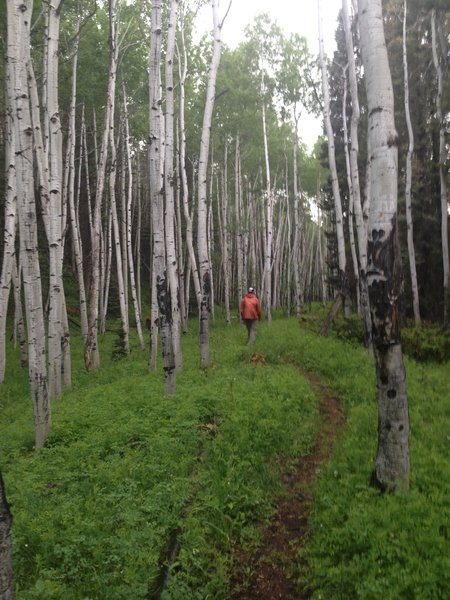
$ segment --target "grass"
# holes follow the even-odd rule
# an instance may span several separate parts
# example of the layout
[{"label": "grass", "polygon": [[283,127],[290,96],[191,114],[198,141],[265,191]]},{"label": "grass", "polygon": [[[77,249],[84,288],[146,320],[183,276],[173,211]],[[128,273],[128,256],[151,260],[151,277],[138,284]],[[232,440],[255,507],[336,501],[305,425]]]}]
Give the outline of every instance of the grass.
[{"label": "grass", "polygon": [[[447,365],[420,365],[411,360],[406,361],[411,418],[411,491],[403,496],[383,496],[368,486],[376,449],[376,413],[374,367],[363,349],[332,337],[320,338],[295,322],[277,318],[270,329],[262,322],[254,349],[246,348],[244,330],[235,324],[230,328],[218,323],[211,327],[212,367],[206,372],[199,370],[196,323],[183,339],[184,371],[178,375],[176,396],[164,399],[161,370],[148,374],[146,355],[140,352],[134,339],[131,357],[112,362],[115,337],[111,332],[102,341],[102,367],[96,374],[83,372],[80,339],[73,339],[74,387],[53,404],[53,432],[45,449],[33,452],[32,414],[25,372],[20,369],[15,351],[9,347],[7,380],[1,391],[0,462],[14,519],[13,532],[16,599],[86,600],[157,597],[164,561],[170,569],[163,599],[228,598],[235,540],[248,549],[257,548],[261,523],[270,518],[280,486],[279,458],[307,454],[319,426],[316,397],[295,366],[299,363],[322,377],[343,401],[348,423],[330,463],[324,467],[316,484],[316,499],[309,543],[301,552],[297,574],[299,588],[308,588],[314,598],[443,598],[450,587],[449,509],[448,498],[450,475],[448,460],[450,414]],[[251,360],[254,353],[264,356],[265,362]],[[169,562],[177,537],[181,543]]]}]

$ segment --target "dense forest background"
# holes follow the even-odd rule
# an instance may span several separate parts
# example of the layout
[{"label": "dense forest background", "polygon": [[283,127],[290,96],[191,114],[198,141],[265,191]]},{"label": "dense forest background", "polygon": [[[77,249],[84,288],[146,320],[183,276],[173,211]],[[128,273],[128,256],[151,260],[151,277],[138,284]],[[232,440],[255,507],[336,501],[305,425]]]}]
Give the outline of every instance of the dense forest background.
[{"label": "dense forest background", "polygon": [[[150,368],[154,368],[160,330],[168,393],[174,389],[174,375],[182,363],[179,338],[190,314],[199,314],[201,366],[208,366],[208,323],[217,306],[229,324],[247,285],[256,286],[268,321],[276,308],[299,316],[308,302],[344,297],[346,315],[351,309],[364,313],[365,243],[361,233],[368,221],[368,115],[357,18],[352,15],[348,42],[341,13],[336,30],[337,49],[332,60],[312,56],[303,37],[284,34],[268,16],[259,14],[236,49],[227,48],[220,41],[221,22],[230,7],[212,3],[211,35],[194,36],[197,2],[74,3],[67,0],[51,5],[40,2],[2,5],[1,41],[5,59],[1,64],[1,172],[2,276],[0,311],[0,374],[4,378],[6,318],[14,314],[14,333],[24,353],[28,334],[28,353],[40,358],[33,366],[34,396],[45,398],[44,380],[48,379],[50,397],[57,397],[70,383],[70,319],[78,318],[85,343],[85,367],[92,370],[101,363],[97,334],[105,331],[108,318],[121,318],[121,346],[128,354],[130,322],[136,326],[142,349],[146,323],[151,332]],[[395,101],[395,124],[398,134],[398,228],[403,276],[400,319],[448,324],[448,213],[449,17],[445,3],[383,1],[384,26]],[[306,113],[323,114],[326,134],[310,153],[301,141],[302,119]],[[355,154],[359,173],[357,185],[350,163]]]}]

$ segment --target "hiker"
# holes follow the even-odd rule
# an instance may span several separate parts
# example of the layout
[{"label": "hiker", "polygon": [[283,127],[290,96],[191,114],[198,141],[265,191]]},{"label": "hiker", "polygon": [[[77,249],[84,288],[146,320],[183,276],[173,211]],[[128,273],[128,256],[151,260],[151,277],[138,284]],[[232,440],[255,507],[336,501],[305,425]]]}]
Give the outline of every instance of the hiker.
[{"label": "hiker", "polygon": [[254,287],[249,287],[246,295],[242,299],[240,303],[240,314],[242,322],[245,323],[248,333],[247,344],[252,345],[255,340],[257,323],[261,318],[261,307],[260,302],[256,295]]}]

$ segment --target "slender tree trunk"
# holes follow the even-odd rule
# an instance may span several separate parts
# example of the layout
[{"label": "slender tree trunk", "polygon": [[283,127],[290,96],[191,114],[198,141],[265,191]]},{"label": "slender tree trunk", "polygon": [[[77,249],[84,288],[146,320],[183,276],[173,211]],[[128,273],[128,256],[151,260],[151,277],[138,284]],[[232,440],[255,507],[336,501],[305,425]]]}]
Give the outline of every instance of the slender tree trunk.
[{"label": "slender tree trunk", "polygon": [[236,251],[237,273],[237,301],[238,303],[243,296],[245,287],[244,274],[245,255],[244,246],[244,228],[245,226],[243,221],[244,217],[243,204],[242,175],[240,149],[240,141],[238,135],[236,139],[235,158],[235,195],[236,227]]},{"label": "slender tree trunk", "polygon": [[16,343],[18,337],[19,345],[21,367],[28,367],[28,353],[27,344],[26,329],[23,315],[22,298],[22,285],[21,268],[17,269],[17,255],[14,256],[12,268],[12,279],[14,302],[15,307],[14,314],[14,339]]},{"label": "slender tree trunk", "polygon": [[15,164],[14,159],[15,155],[13,129],[13,117],[11,113],[12,107],[10,106],[12,89],[12,77],[11,70],[12,66],[8,60],[6,65],[7,73],[7,97],[6,128],[5,157],[6,169],[6,196],[4,216],[4,247],[2,267],[0,277],[0,384],[4,382],[6,363],[6,325],[13,267],[16,261],[15,252],[16,222],[16,189]]},{"label": "slender tree trunk", "polygon": [[200,362],[202,369],[210,366],[209,339],[209,319],[211,311],[212,277],[208,249],[208,238],[207,234],[208,218],[207,195],[207,183],[209,148],[211,124],[215,95],[216,78],[220,61],[221,47],[221,33],[222,23],[219,23],[218,6],[218,0],[211,0],[213,18],[214,34],[213,52],[209,70],[201,136],[198,175],[198,250],[201,294],[199,321]]},{"label": "slender tree trunk", "polygon": [[[58,84],[59,36],[61,0],[49,5],[47,68],[47,82],[46,89],[47,103],[45,113],[46,121],[45,130],[49,132],[45,150],[48,158],[48,219],[47,232],[49,251],[50,273],[48,336],[48,370],[49,392],[50,398],[60,397],[62,390],[62,382],[61,377],[64,358],[63,347],[68,351],[70,340],[69,331],[63,328],[64,319],[63,314],[63,298],[64,292],[62,275],[63,253],[62,255],[63,244],[62,235],[64,226],[62,201],[61,197],[62,189],[62,129],[59,115]],[[66,368],[70,367],[70,363],[66,364]]]},{"label": "slender tree trunk", "polygon": [[409,84],[406,34],[407,10],[407,1],[405,0],[404,5],[403,30],[403,55],[404,77],[404,95],[405,113],[409,139],[408,150],[406,158],[406,173],[405,196],[405,201],[407,228],[407,241],[412,293],[413,299],[413,308],[415,323],[419,325],[421,321],[420,314],[419,296],[418,287],[413,232],[412,205],[411,195],[412,177],[412,158],[414,150],[414,135],[411,120],[409,101]]},{"label": "slender tree trunk", "polygon": [[117,41],[117,14],[118,0],[110,0],[109,12],[110,42],[109,71],[103,135],[99,158],[97,163],[97,179],[93,220],[93,235],[91,253],[91,271],[89,297],[89,331],[85,346],[85,365],[88,370],[98,368],[100,364],[100,355],[97,341],[99,322],[99,305],[101,262],[101,246],[102,228],[101,219],[103,198],[106,176],[106,168],[108,152],[109,130],[111,126],[111,118],[116,86],[117,64],[114,45]]},{"label": "slender tree trunk", "polygon": [[293,255],[294,259],[293,263],[295,288],[295,297],[296,313],[297,317],[300,317],[302,309],[302,303],[303,294],[301,288],[300,265],[301,265],[300,238],[300,200],[298,174],[297,158],[298,138],[298,119],[297,115],[294,115],[295,123],[295,134],[293,152],[293,179],[294,201],[294,228]]},{"label": "slender tree trunk", "polygon": [[[69,209],[69,220],[71,228],[71,239],[75,262],[79,292],[81,330],[84,342],[86,341],[88,333],[88,323],[86,293],[84,279],[83,265],[82,244],[75,204],[75,156],[76,124],[75,120],[76,108],[77,72],[78,50],[78,43],[79,39],[77,34],[72,62],[72,89],[70,110],[69,117],[69,135],[67,143],[69,148],[69,178],[67,192],[67,201]],[[80,183],[80,175],[78,178]]]},{"label": "slender tree trunk", "polygon": [[181,334],[181,322],[179,296],[179,287],[178,266],[175,236],[175,213],[174,190],[176,183],[176,177],[174,167],[174,96],[173,63],[177,22],[178,0],[171,0],[165,61],[165,147],[164,160],[165,230],[166,260],[171,309],[171,330],[172,340],[171,345],[174,355],[173,360],[177,371],[182,368]]},{"label": "slender tree trunk", "polygon": [[[266,230],[264,260],[264,303],[269,327],[272,323],[272,315],[271,311],[272,301],[272,255],[273,233],[273,218],[274,196],[271,184],[270,165],[269,160],[268,143],[266,121],[266,108],[263,100],[262,109],[263,137],[266,175]],[[261,85],[264,94],[264,77]]]},{"label": "slender tree trunk", "polygon": [[349,81],[352,105],[350,139],[351,137],[350,156],[351,190],[358,242],[359,274],[358,278],[360,307],[364,326],[365,345],[371,351],[372,346],[371,335],[371,322],[367,278],[367,230],[363,215],[358,164],[359,147],[358,132],[360,117],[360,112],[352,33],[348,8],[348,0],[343,0],[343,19],[347,48]]},{"label": "slender tree trunk", "polygon": [[[161,43],[161,0],[154,0],[152,7],[152,30],[150,52],[150,133],[149,142],[150,178],[150,198],[152,209],[153,243],[153,267],[155,287],[155,296],[153,300],[157,302],[159,314],[158,319],[162,347],[164,375],[164,391],[166,396],[174,394],[176,390],[176,368],[172,344],[172,313],[170,291],[167,279],[164,223],[163,194],[161,172],[162,130],[161,96],[160,85]],[[153,313],[152,318],[156,318]]]},{"label": "slender tree trunk", "polygon": [[12,518],[9,505],[6,498],[4,481],[0,470],[0,600],[13,600],[14,595],[13,586],[12,551],[11,529],[12,527]]},{"label": "slender tree trunk", "polygon": [[221,203],[222,225],[222,258],[224,281],[224,294],[225,316],[227,325],[231,325],[230,302],[230,271],[229,248],[228,217],[228,191],[227,187],[228,157],[228,144],[226,140],[225,144],[224,157],[224,169],[222,175],[222,180],[221,191],[218,195],[222,199]]},{"label": "slender tree trunk", "polygon": [[[180,90],[179,97],[180,134],[180,168],[183,202],[183,211],[186,224],[185,238],[189,257],[189,277],[186,277],[186,319],[187,319],[189,296],[189,287],[188,282],[192,274],[193,283],[197,302],[197,307],[200,315],[201,299],[202,295],[199,275],[193,242],[193,232],[192,217],[189,205],[189,189],[186,168],[186,138],[185,115],[185,84],[187,73],[187,54],[184,36],[184,21],[182,21],[180,30],[182,43],[182,51],[180,52],[179,67]],[[193,170],[193,195],[195,184],[195,175]]]},{"label": "slender tree trunk", "polygon": [[448,240],[448,197],[447,174],[446,162],[447,154],[445,139],[445,122],[442,111],[443,81],[443,74],[437,50],[436,29],[436,12],[434,8],[431,13],[433,61],[437,76],[438,84],[438,88],[436,98],[436,116],[439,127],[439,167],[440,181],[441,203],[441,230],[443,265],[444,312],[443,321],[444,330],[450,327],[450,264]]},{"label": "slender tree trunk", "polygon": [[8,25],[8,55],[11,59],[11,106],[13,117],[13,132],[15,148],[15,161],[17,188],[17,205],[20,240],[20,259],[22,264],[28,337],[29,377],[34,413],[36,449],[42,448],[51,429],[51,410],[48,395],[46,365],[45,332],[40,271],[38,252],[37,227],[37,218],[34,194],[32,131],[30,100],[28,91],[27,68],[30,58],[30,25],[32,10],[32,1],[15,1],[7,3]]},{"label": "slender tree trunk", "polygon": [[331,122],[330,109],[329,89],[327,75],[327,71],[324,52],[323,34],[321,8],[321,0],[318,0],[319,26],[319,47],[320,63],[322,75],[322,85],[324,104],[324,118],[328,144],[328,155],[331,177],[335,211],[338,254],[340,288],[339,292],[344,295],[344,306],[345,314],[349,316],[349,305],[346,269],[345,238],[344,238],[342,206],[338,180],[335,156],[335,152],[334,135]]},{"label": "slender tree trunk", "polygon": [[[126,217],[125,221],[126,233],[126,242],[131,293],[135,316],[137,332],[141,350],[145,350],[145,344],[142,330],[140,305],[138,297],[134,265],[134,261],[132,243],[132,210],[133,188],[133,177],[131,159],[130,139],[128,118],[127,105],[127,98],[124,85],[123,88],[124,117],[125,121],[125,147],[126,161],[128,176],[128,184],[126,194],[127,201],[126,204]],[[139,235],[139,224],[138,222],[137,235]]]},{"label": "slender tree trunk", "polygon": [[354,198],[351,171],[347,122],[347,75],[348,63],[343,70],[343,105],[342,112],[343,126],[344,148],[349,196],[348,221],[349,236],[352,261],[354,277],[355,277],[357,297],[357,305],[358,313],[361,314],[361,307],[359,287],[359,269],[355,243],[353,222],[354,210]]},{"label": "slender tree trunk", "polygon": [[409,422],[406,378],[400,341],[400,325],[399,302],[402,286],[402,279],[397,227],[398,139],[394,121],[394,100],[382,19],[382,0],[359,0],[362,55],[364,68],[369,120],[368,124],[371,189],[368,250],[368,280],[378,393],[378,449],[373,481],[382,488],[390,491],[405,490],[409,488]]}]

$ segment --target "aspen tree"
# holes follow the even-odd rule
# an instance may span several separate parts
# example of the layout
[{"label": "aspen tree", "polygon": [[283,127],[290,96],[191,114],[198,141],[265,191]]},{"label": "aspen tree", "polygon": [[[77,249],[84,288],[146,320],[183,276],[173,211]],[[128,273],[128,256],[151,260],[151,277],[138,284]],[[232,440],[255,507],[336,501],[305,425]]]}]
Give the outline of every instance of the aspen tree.
[{"label": "aspen tree", "polygon": [[262,118],[263,134],[266,182],[266,211],[265,232],[264,265],[264,305],[269,325],[272,325],[272,264],[273,223],[274,193],[271,184],[270,164],[269,159],[267,131],[266,118],[266,107],[264,97],[265,92],[264,75],[264,71],[261,70],[262,77],[261,84],[261,91],[263,96],[262,111]]},{"label": "aspen tree", "polygon": [[[69,209],[69,221],[71,229],[71,244],[74,255],[78,286],[79,296],[80,317],[81,331],[83,337],[83,341],[86,342],[88,331],[88,322],[86,292],[84,279],[82,243],[79,226],[79,221],[75,204],[75,162],[76,140],[76,107],[77,85],[77,71],[79,44],[79,23],[78,25],[74,45],[74,49],[72,59],[72,81],[71,98],[69,114],[69,127],[67,144],[69,156],[68,165],[69,176],[67,190],[67,202]],[[78,177],[79,187],[81,179],[80,175],[82,161],[80,160]]]},{"label": "aspen tree", "polygon": [[[160,71],[161,59],[161,0],[154,0],[152,7],[152,29],[150,47],[149,79],[150,107],[149,163],[150,171],[150,199],[152,210],[153,266],[153,292],[152,302],[157,302],[158,316],[152,310],[152,320],[157,319],[160,333],[163,357],[164,381],[164,389],[165,395],[174,394],[176,389],[176,368],[172,344],[172,335],[171,331],[172,319],[171,299],[166,266],[166,252],[164,230],[164,217],[162,180],[161,176],[162,126]],[[151,357],[154,356],[156,343],[153,338]]]},{"label": "aspen tree", "polygon": [[361,311],[364,325],[365,343],[367,347],[371,348],[371,326],[370,309],[368,296],[367,277],[367,225],[364,221],[362,209],[358,162],[359,149],[358,136],[358,130],[360,118],[360,112],[354,53],[354,48],[348,5],[348,0],[342,0],[342,15],[346,42],[348,66],[348,77],[350,89],[351,101],[350,150],[350,175],[351,179],[350,192],[355,219],[358,243],[359,273],[357,278],[359,293],[359,307]]},{"label": "aspen tree", "polygon": [[28,340],[28,366],[30,387],[33,404],[35,431],[35,445],[37,449],[42,448],[51,429],[51,409],[48,396],[46,363],[45,332],[37,235],[37,218],[34,194],[32,127],[27,75],[27,66],[30,60],[30,23],[33,5],[31,1],[16,0],[7,3],[8,27],[8,55],[11,61],[11,79],[8,93],[13,123],[13,134],[14,138],[17,203],[20,243],[20,259],[22,267]]},{"label": "aspen tree", "polygon": [[236,241],[235,239],[236,249],[237,277],[237,301],[239,302],[243,295],[245,287],[245,276],[244,278],[246,257],[245,248],[245,237],[246,223],[244,223],[243,197],[242,182],[242,172],[239,134],[236,138],[235,153],[235,200],[236,222]]},{"label": "aspen tree", "polygon": [[334,135],[331,122],[330,111],[330,107],[329,90],[324,50],[321,4],[321,0],[318,0],[319,44],[319,53],[322,76],[322,86],[324,106],[324,118],[328,147],[328,155],[331,177],[335,211],[338,254],[339,275],[340,287],[339,292],[343,297],[344,304],[346,315],[349,315],[349,303],[347,287],[345,243],[343,225],[343,217],[341,199],[338,180],[335,156],[335,150]]},{"label": "aspen tree", "polygon": [[298,318],[301,314],[303,301],[303,295],[301,287],[300,268],[301,263],[300,250],[300,201],[299,184],[297,158],[298,138],[298,117],[294,108],[294,128],[293,161],[293,182],[294,204],[294,229],[293,252],[293,264],[295,288],[295,298],[296,314]]},{"label": "aspen tree", "polygon": [[[197,299],[197,307],[200,314],[201,296],[201,290],[200,281],[193,241],[193,234],[192,215],[189,206],[189,188],[186,170],[186,138],[185,115],[185,85],[187,73],[187,54],[185,41],[184,22],[184,14],[182,12],[180,32],[182,49],[178,51],[179,63],[179,84],[180,88],[179,95],[180,144],[179,152],[180,154],[179,163],[179,167],[181,179],[183,203],[183,212],[186,224],[185,231],[186,246],[188,251],[189,261],[185,285],[186,309],[185,319],[187,320],[189,293],[189,281],[192,274],[192,276],[196,299]],[[194,195],[195,183],[194,168],[193,170],[193,181],[192,190]]]},{"label": "aspen tree", "polygon": [[111,126],[112,110],[115,95],[117,71],[117,59],[115,52],[114,40],[117,40],[116,33],[118,0],[110,0],[109,7],[109,25],[110,33],[109,37],[110,43],[108,83],[102,139],[99,156],[96,161],[97,167],[95,202],[93,213],[93,230],[91,254],[91,265],[89,299],[89,329],[84,351],[85,357],[85,365],[88,370],[98,368],[100,364],[100,357],[97,338],[99,326],[99,300],[101,285],[100,276],[104,277],[104,272],[101,268],[102,258],[101,254],[104,250],[104,246],[101,242],[102,232],[101,216],[106,176],[106,167],[108,155],[109,131]]},{"label": "aspen tree", "polygon": [[164,195],[165,199],[164,216],[166,256],[166,263],[168,290],[170,295],[171,315],[171,332],[172,338],[171,345],[174,355],[173,359],[176,369],[180,370],[182,366],[181,337],[181,323],[179,297],[179,289],[178,266],[175,237],[175,209],[174,188],[176,184],[176,179],[174,167],[174,94],[173,65],[177,22],[178,0],[171,0],[168,27],[165,62],[165,133],[164,170]]},{"label": "aspen tree", "polygon": [[373,480],[376,485],[389,491],[406,490],[409,486],[409,421],[405,371],[400,341],[399,302],[402,286],[401,264],[397,234],[398,139],[394,121],[394,100],[382,19],[382,0],[359,0],[359,13],[362,55],[368,106],[368,122],[370,174],[370,208],[368,234],[368,283],[372,322],[372,330],[376,368],[378,399],[378,449]]},{"label": "aspen tree", "polygon": [[434,8],[431,12],[432,40],[432,45],[433,61],[436,72],[438,87],[436,97],[436,118],[439,128],[439,165],[440,185],[441,207],[441,228],[443,272],[444,306],[443,325],[446,330],[450,325],[450,263],[448,239],[448,214],[449,208],[448,193],[446,161],[447,157],[447,152],[445,136],[445,120],[443,116],[442,106],[443,86],[443,73],[437,48],[436,19],[436,11]]},{"label": "aspen tree", "polygon": [[208,75],[207,88],[201,135],[198,174],[198,251],[201,292],[201,297],[199,309],[199,326],[200,362],[202,369],[210,366],[209,341],[209,320],[212,307],[212,274],[209,256],[208,229],[207,182],[210,135],[213,108],[214,104],[216,80],[220,61],[221,47],[221,32],[223,21],[219,23],[218,0],[211,0],[211,4],[213,16],[213,51]]},{"label": "aspen tree", "polygon": [[[122,339],[123,349],[126,354],[129,354],[129,328],[128,305],[126,294],[125,278],[127,274],[124,269],[123,252],[123,238],[121,234],[125,227],[120,228],[118,217],[116,195],[117,173],[117,143],[115,137],[115,88],[109,99],[109,120],[108,135],[110,150],[109,185],[109,198],[113,230],[118,291],[122,330]],[[116,78],[119,55],[119,46],[117,14],[116,9],[114,9],[110,23],[110,32],[111,70]],[[104,301],[104,308],[106,312],[107,302]],[[126,212],[122,209],[122,214]]]},{"label": "aspen tree", "polygon": [[228,167],[228,140],[225,141],[224,158],[224,164],[223,171],[221,174],[221,191],[218,195],[221,200],[221,219],[222,223],[221,240],[221,252],[224,280],[224,294],[225,318],[227,325],[231,325],[230,302],[230,268],[229,249],[228,216],[228,191],[227,187]]},{"label": "aspen tree", "polygon": [[[141,316],[141,311],[136,281],[132,243],[132,211],[133,189],[133,182],[131,158],[130,139],[127,102],[128,102],[124,84],[123,86],[123,98],[125,145],[125,149],[126,163],[128,176],[127,181],[128,183],[126,193],[126,216],[124,225],[126,230],[126,245],[128,260],[127,262],[129,270],[131,295],[134,309],[136,323],[136,327],[141,350],[145,350],[145,344],[142,331]],[[138,221],[137,234],[139,234],[139,223]]]},{"label": "aspen tree", "polygon": [[12,522],[12,518],[10,508],[6,498],[5,488],[1,470],[0,473],[0,600],[13,600],[14,596],[12,560],[12,538],[11,534]]},{"label": "aspen tree", "polygon": [[419,294],[418,289],[413,229],[411,189],[412,181],[412,158],[414,151],[414,134],[411,121],[409,98],[409,82],[408,67],[406,26],[407,20],[407,1],[404,0],[403,31],[403,56],[404,78],[404,96],[405,114],[409,140],[406,161],[405,203],[407,227],[407,240],[409,263],[413,301],[413,308],[415,323],[420,324],[421,320],[420,315]]},{"label": "aspen tree", "polygon": [[17,269],[17,256],[15,254],[12,265],[12,281],[14,301],[14,343],[16,344],[18,338],[19,346],[21,367],[28,367],[28,356],[26,332],[25,324],[23,315],[22,300],[22,287],[21,268]]},{"label": "aspen tree", "polygon": [[357,303],[357,308],[359,314],[361,311],[359,277],[359,271],[357,253],[356,249],[353,223],[354,211],[354,199],[351,171],[348,134],[347,119],[347,77],[348,63],[343,69],[343,93],[342,110],[343,132],[344,149],[348,189],[349,193],[348,206],[348,223],[350,246],[352,259],[353,271],[356,283]]},{"label": "aspen tree", "polygon": [[[6,337],[6,325],[8,306],[12,277],[13,265],[16,261],[15,252],[16,224],[16,198],[15,194],[16,188],[14,156],[15,156],[12,113],[11,115],[12,106],[10,104],[12,98],[7,99],[5,152],[6,156],[5,162],[6,164],[6,196],[4,214],[4,226],[3,259],[0,277],[0,384],[4,382],[6,362],[6,349],[5,345]],[[12,91],[12,81],[11,64],[8,59],[6,67],[7,71],[7,84],[8,96]]]}]

